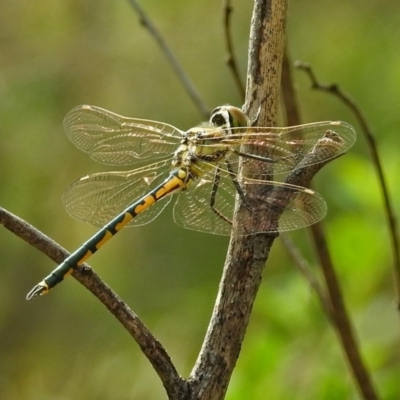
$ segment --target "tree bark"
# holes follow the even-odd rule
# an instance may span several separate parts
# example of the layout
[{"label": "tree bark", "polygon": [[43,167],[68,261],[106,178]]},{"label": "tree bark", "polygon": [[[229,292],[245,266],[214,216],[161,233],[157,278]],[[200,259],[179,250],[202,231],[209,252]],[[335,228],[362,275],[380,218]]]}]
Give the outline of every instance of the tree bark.
[{"label": "tree bark", "polygon": [[[239,354],[255,298],[260,285],[262,272],[276,234],[263,234],[237,237],[233,231],[217,299],[205,339],[197,361],[188,381],[191,389],[190,399],[215,400],[224,398]],[[285,0],[255,0],[250,33],[249,54],[246,98],[244,110],[252,120],[256,119],[261,126],[275,126],[277,122],[277,114],[279,99],[281,69],[285,40],[285,26],[287,5]],[[244,217],[242,207],[239,207],[234,219],[240,223],[240,219]],[[242,167],[251,168],[251,163]]]}]

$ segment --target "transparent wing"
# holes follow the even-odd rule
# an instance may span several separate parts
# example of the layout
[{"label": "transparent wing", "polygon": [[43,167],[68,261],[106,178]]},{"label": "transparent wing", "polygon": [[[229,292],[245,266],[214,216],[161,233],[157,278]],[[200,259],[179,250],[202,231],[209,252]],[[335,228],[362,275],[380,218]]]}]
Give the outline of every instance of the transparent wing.
[{"label": "transparent wing", "polygon": [[326,216],[327,208],[326,203],[321,195],[313,190],[302,187],[276,182],[272,182],[252,181],[250,180],[243,185],[246,192],[247,209],[246,212],[251,215],[252,221],[256,221],[256,227],[246,223],[251,220],[246,218],[242,219],[237,229],[239,235],[245,235],[263,232],[282,232],[300,229],[307,227],[321,220]]},{"label": "transparent wing", "polygon": [[68,136],[77,147],[90,155],[90,157],[99,162],[110,165],[128,165],[148,159],[155,159],[167,156],[175,151],[184,133],[180,130],[171,125],[155,121],[124,117],[96,106],[84,105],[73,108],[64,119],[64,128]]},{"label": "transparent wing", "polygon": [[[166,124],[143,120],[125,118],[94,106],[81,106],[72,110],[66,117],[64,122],[67,132],[74,143],[98,161],[111,164],[128,164],[138,160],[168,156],[175,152],[184,135],[193,139],[192,169],[201,176],[185,190],[180,193],[174,209],[174,217],[177,224],[186,228],[223,235],[230,235],[235,196],[239,193],[246,202],[246,210],[254,214],[259,225],[255,230],[244,223],[240,226],[241,234],[283,231],[303,228],[323,218],[326,212],[325,202],[319,194],[308,189],[271,181],[271,174],[293,171],[301,163],[302,167],[334,158],[345,151],[355,142],[355,132],[351,126],[343,122],[323,122],[286,128],[261,128],[257,127],[225,129],[209,126],[186,133]],[[85,177],[74,183],[64,196],[63,201],[68,212],[74,217],[97,226],[102,226],[165,179],[170,168],[170,159],[131,171],[96,174]],[[142,225],[154,219],[171,200],[169,196],[132,220],[131,225]],[[252,172],[237,183],[239,156],[252,157]],[[226,154],[226,162],[216,163],[206,162],[221,153]],[[258,155],[259,150],[266,150],[267,158],[261,159]]]},{"label": "transparent wing", "polygon": [[[326,204],[321,195],[309,189],[277,182],[247,179],[238,185],[245,198],[247,211],[254,217],[258,224],[258,228],[247,226],[245,222],[238,227],[239,236],[264,232],[281,232],[304,228],[324,218],[326,214]],[[185,228],[222,235],[230,235],[231,231],[235,197],[237,193],[235,182],[229,171],[213,169],[208,171],[204,171],[204,175],[196,181],[192,183],[186,191],[180,193],[174,208],[174,218],[176,223]],[[212,193],[215,193],[214,209],[210,206]],[[216,190],[215,191],[216,174],[220,174]]]},{"label": "transparent wing", "polygon": [[[255,127],[227,129],[223,140],[220,136],[207,141],[204,147],[218,147],[223,143],[235,150],[251,156],[259,157],[260,152],[267,155],[268,160],[254,162],[254,173],[257,177],[270,176],[272,172],[277,174],[292,171],[307,155],[307,162],[302,163],[302,167],[314,164],[334,158],[348,150],[355,143],[356,135],[354,128],[345,122],[337,121],[328,121],[283,128],[275,128]],[[318,151],[314,150],[318,145]],[[232,161],[233,165],[238,161]],[[314,154],[314,158],[309,156]]]},{"label": "transparent wing", "polygon": [[232,227],[230,221],[232,221],[236,190],[232,180],[224,178],[220,179],[217,190],[215,200],[214,211],[210,204],[212,195],[216,169],[211,171],[205,172],[203,176],[191,184],[186,191],[182,191],[179,195],[174,207],[174,219],[177,224],[185,228],[213,234],[225,235],[229,235]]},{"label": "transparent wing", "polygon": [[[146,194],[153,188],[162,182],[167,176],[170,165],[170,160],[165,160],[132,171],[99,173],[83,177],[72,184],[63,196],[62,201],[67,212],[74,218],[91,224],[98,227],[102,227],[120,213],[126,208]],[[171,200],[172,196],[166,196],[165,198],[157,202],[149,208],[132,220],[128,226],[137,226],[147,224],[157,217]]]}]

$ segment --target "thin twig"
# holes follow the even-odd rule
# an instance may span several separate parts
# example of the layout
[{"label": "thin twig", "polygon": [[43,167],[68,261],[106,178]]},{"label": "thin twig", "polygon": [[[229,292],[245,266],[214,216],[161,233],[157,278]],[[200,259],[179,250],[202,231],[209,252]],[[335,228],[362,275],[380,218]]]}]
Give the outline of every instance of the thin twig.
[{"label": "thin twig", "polygon": [[209,107],[205,104],[196,88],[190,78],[180,64],[171,49],[167,44],[162,35],[143,10],[136,0],[128,0],[130,4],[139,16],[140,22],[143,26],[147,28],[156,41],[181,82],[187,93],[202,115],[206,119],[208,119],[210,112]]},{"label": "thin twig", "polygon": [[[170,398],[186,391],[186,384],[177,372],[169,356],[164,348],[140,319],[117,294],[110,289],[92,269],[89,265],[83,264],[80,268],[75,270],[72,275],[95,296],[100,300],[103,304],[118,320],[127,330],[137,343],[155,369],[163,383]],[[0,207],[0,224],[26,242],[39,250],[57,263],[60,263],[70,254],[53,240],[25,221],[6,210]]]},{"label": "thin twig", "polygon": [[307,74],[311,82],[312,88],[318,90],[330,93],[340,99],[354,114],[360,126],[368,145],[372,159],[379,181],[384,201],[386,217],[389,228],[393,257],[394,258],[393,269],[395,281],[395,287],[397,298],[397,307],[400,312],[400,253],[398,229],[394,210],[392,204],[384,175],[382,166],[378,152],[375,138],[360,107],[356,103],[355,101],[336,84],[323,84],[318,81],[310,65],[300,62],[296,62],[295,66]]},{"label": "thin twig", "polygon": [[[288,46],[286,46],[282,66],[282,78],[281,87],[284,111],[284,117],[286,117],[285,125],[292,126],[299,125],[301,121],[297,98],[295,92],[292,76],[292,70],[288,52]],[[333,319],[331,306],[324,289],[321,286],[319,282],[310,269],[307,261],[296,247],[288,235],[283,233],[280,236],[281,241],[287,250],[295,265],[303,275],[316,294],[323,308],[330,319]]]},{"label": "thin twig", "polygon": [[234,51],[232,38],[231,31],[231,17],[233,10],[230,3],[230,0],[224,0],[223,7],[224,13],[223,20],[224,24],[225,40],[227,52],[227,59],[226,61],[230,70],[232,71],[233,79],[237,87],[241,99],[245,99],[245,90],[240,74],[238,65]]},{"label": "thin twig", "polygon": [[333,311],[329,299],[328,299],[324,290],[318,280],[312,272],[310,268],[309,264],[303,256],[290,238],[290,236],[286,234],[281,234],[280,239],[291,258],[294,263],[305,278],[309,283],[312,289],[316,294],[327,316],[331,319],[333,319]]},{"label": "thin twig", "polygon": [[300,112],[297,99],[295,92],[292,75],[292,71],[291,64],[288,53],[288,46],[286,46],[284,55],[283,59],[282,70],[282,80],[281,87],[282,97],[284,109],[284,115],[286,118],[285,125],[292,126],[299,125],[301,120],[300,116]]},{"label": "thin twig", "polygon": [[[313,238],[315,248],[319,258],[328,293],[330,306],[329,319],[333,322],[343,347],[359,390],[364,399],[369,400],[376,400],[378,397],[373,386],[372,381],[362,359],[358,345],[354,335],[349,316],[346,309],[336,273],[330,256],[321,222],[311,226],[311,231]],[[288,110],[292,110],[291,115],[286,118],[297,126],[301,121],[296,119],[300,114],[297,109],[294,113],[292,105],[297,105],[297,101],[292,99],[290,102],[291,106],[285,108]],[[295,97],[294,89],[282,88],[283,93],[288,93]],[[291,79],[282,80],[282,86],[293,85]],[[286,75],[291,77],[291,73]],[[325,309],[325,302],[323,306]]]},{"label": "thin twig", "polygon": [[350,364],[360,392],[365,400],[377,400],[378,396],[374,387],[368,371],[362,359],[359,348],[344,302],[338,279],[335,271],[326,240],[326,237],[320,222],[310,227],[313,236],[315,248],[320,260],[320,264],[322,268],[328,290],[333,312],[334,322],[348,360]]}]

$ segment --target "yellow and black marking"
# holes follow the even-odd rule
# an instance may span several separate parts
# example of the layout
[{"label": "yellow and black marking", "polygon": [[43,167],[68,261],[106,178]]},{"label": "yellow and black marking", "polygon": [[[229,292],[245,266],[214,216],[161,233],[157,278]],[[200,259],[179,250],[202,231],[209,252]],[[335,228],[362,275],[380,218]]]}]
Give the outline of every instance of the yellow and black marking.
[{"label": "yellow and black marking", "polygon": [[59,283],[75,269],[82,264],[93,254],[133,219],[152,205],[167,195],[171,194],[176,191],[185,189],[192,179],[184,169],[180,168],[175,170],[159,185],[127,208],[107,224],[99,231],[68,257],[42,281],[35,286],[27,295],[27,301],[37,296],[45,294]]}]

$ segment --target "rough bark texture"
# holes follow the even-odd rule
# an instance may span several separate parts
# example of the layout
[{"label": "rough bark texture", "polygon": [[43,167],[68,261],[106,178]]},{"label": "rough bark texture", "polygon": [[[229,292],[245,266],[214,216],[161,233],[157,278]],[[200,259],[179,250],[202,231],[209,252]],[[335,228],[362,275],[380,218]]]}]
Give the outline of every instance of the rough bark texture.
[{"label": "rough bark texture", "polygon": [[[215,400],[224,398],[232,372],[239,354],[253,305],[260,283],[263,269],[276,234],[265,234],[237,237],[233,234],[231,240],[217,299],[210,324],[198,359],[189,379],[191,390],[190,399]],[[285,34],[286,0],[255,0],[250,35],[246,100],[244,109],[252,120],[257,120],[257,125],[268,126],[276,126],[281,74],[281,66],[284,49]],[[235,220],[239,225],[242,218],[247,218],[245,211],[239,207]],[[251,161],[242,167],[251,168]]]}]

